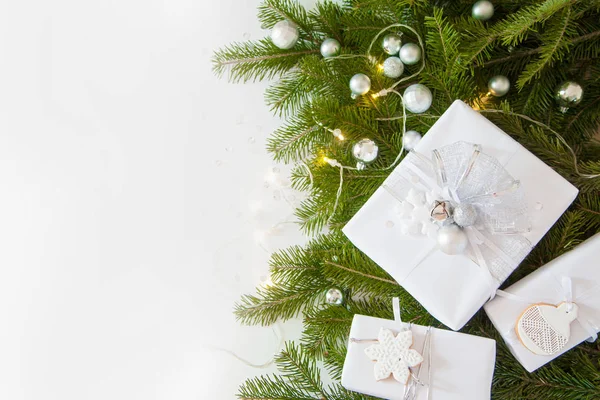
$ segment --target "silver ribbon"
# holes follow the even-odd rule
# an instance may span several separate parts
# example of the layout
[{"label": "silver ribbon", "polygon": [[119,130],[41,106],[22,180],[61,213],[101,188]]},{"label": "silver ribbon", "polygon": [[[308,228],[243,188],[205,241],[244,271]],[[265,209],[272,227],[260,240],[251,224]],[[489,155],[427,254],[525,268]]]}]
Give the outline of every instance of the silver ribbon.
[{"label": "silver ribbon", "polygon": [[[526,256],[531,251],[531,243],[521,234],[530,230],[527,208],[519,181],[515,180],[496,159],[482,152],[480,145],[463,142],[457,142],[433,151],[433,161],[419,153],[412,151],[399,166],[400,176],[414,189],[432,193],[435,198],[457,204],[468,204],[474,207],[478,215],[478,224],[463,228],[469,240],[469,257],[483,269],[490,292],[490,299],[495,296],[497,288]],[[436,245],[429,251],[425,252],[415,266],[419,265],[436,250]],[[385,189],[397,199],[401,200],[399,195],[387,185],[383,185]]]}]

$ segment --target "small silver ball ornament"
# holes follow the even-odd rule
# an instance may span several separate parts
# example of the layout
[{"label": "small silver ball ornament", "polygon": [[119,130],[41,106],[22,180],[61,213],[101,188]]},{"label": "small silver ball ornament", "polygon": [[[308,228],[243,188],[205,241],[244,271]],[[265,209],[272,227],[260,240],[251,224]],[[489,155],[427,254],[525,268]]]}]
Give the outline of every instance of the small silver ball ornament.
[{"label": "small silver ball ornament", "polygon": [[400,50],[402,46],[401,37],[396,34],[388,34],[383,38],[382,45],[384,51],[389,55],[397,55]]},{"label": "small silver ball ornament", "polygon": [[399,53],[399,57],[404,64],[409,65],[413,65],[419,62],[421,58],[421,50],[420,46],[414,43],[405,43],[401,48]]},{"label": "small silver ball ornament", "polygon": [[438,231],[437,236],[437,242],[440,250],[449,255],[455,255],[464,253],[468,245],[468,238],[465,232],[457,224],[450,224],[441,227]]},{"label": "small silver ball ornament", "polygon": [[505,76],[501,75],[498,75],[491,78],[488,83],[488,89],[489,93],[496,97],[501,97],[507,94],[510,88],[510,83],[509,79]]},{"label": "small silver ball ornament", "polygon": [[567,108],[573,107],[580,103],[583,97],[583,89],[580,84],[572,81],[565,81],[557,87],[555,95],[555,99],[560,107],[560,111],[564,113],[569,109]]},{"label": "small silver ball ornament", "polygon": [[331,38],[327,38],[322,42],[320,49],[321,54],[325,58],[335,57],[340,54],[341,46],[338,40]]},{"label": "small silver ball ornament", "polygon": [[405,104],[406,109],[415,114],[422,113],[428,110],[432,103],[433,97],[431,92],[425,85],[421,84],[413,84],[405,89],[403,96],[404,106]]},{"label": "small silver ball ornament", "polygon": [[367,75],[360,73],[353,75],[350,81],[349,86],[352,93],[352,97],[355,98],[358,96],[365,94],[369,91],[371,87],[371,83],[370,79]]},{"label": "small silver ball ornament", "polygon": [[299,33],[298,28],[294,23],[288,20],[283,20],[276,23],[273,27],[271,33],[271,39],[275,46],[281,49],[289,49],[293,47],[297,42],[299,37]]},{"label": "small silver ball ornament", "polygon": [[422,137],[420,133],[414,130],[409,130],[404,133],[402,141],[403,141],[403,145],[406,150],[413,150],[417,144],[418,144]]},{"label": "small silver ball ornament", "polygon": [[452,216],[455,223],[461,227],[465,227],[475,225],[476,221],[477,223],[478,214],[476,209],[473,205],[460,203],[462,204],[456,204],[453,210]]},{"label": "small silver ball ornament", "polygon": [[494,11],[494,7],[491,1],[485,0],[480,0],[475,3],[472,8],[472,17],[479,20],[484,21],[488,20],[493,17]]},{"label": "small silver ball ornament", "polygon": [[325,302],[330,305],[341,305],[345,302],[344,293],[339,289],[334,287],[327,290],[325,294]]},{"label": "small silver ball ornament", "polygon": [[404,65],[400,59],[400,58],[393,56],[394,57],[389,57],[384,61],[383,66],[383,73],[386,77],[394,79],[400,77],[404,70]]},{"label": "small silver ball ornament", "polygon": [[374,141],[370,139],[362,139],[353,146],[352,150],[352,154],[357,161],[357,168],[360,170],[364,169],[365,165],[375,161],[378,155],[378,147]]}]

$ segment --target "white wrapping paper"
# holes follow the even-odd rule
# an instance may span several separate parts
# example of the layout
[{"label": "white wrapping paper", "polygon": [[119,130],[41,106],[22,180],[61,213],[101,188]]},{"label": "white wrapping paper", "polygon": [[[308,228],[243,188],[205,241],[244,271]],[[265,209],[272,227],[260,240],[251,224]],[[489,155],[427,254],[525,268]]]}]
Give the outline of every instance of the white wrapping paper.
[{"label": "white wrapping paper", "polygon": [[[398,217],[395,207],[399,202],[381,186],[343,229],[348,238],[361,250],[385,270],[435,317],[453,330],[459,330],[477,311],[489,297],[490,289],[486,275],[480,266],[464,255],[450,255],[437,251],[426,257],[431,247],[430,238],[405,235],[401,233],[399,224],[388,224],[388,220],[396,223]],[[572,202],[578,193],[577,189],[531,153],[489,121],[464,103],[456,100],[415,147],[416,151],[429,157],[434,149],[460,141],[480,144],[484,153],[496,158],[514,178],[521,181],[530,215],[532,230],[524,235],[534,247]],[[402,162],[383,184],[395,185],[398,180],[398,171],[402,166]],[[424,261],[414,266],[425,257]]]},{"label": "white wrapping paper", "polygon": [[[432,328],[430,334],[431,367],[430,400],[489,400],[495,363],[496,343],[491,339],[444,330]],[[364,350],[371,343],[358,343],[350,342],[342,373],[342,384],[346,389],[391,400],[403,400],[405,386],[391,378],[380,381],[375,380],[373,370],[374,363],[365,355]],[[376,339],[381,326],[397,333],[399,329],[399,322],[360,315],[355,315],[350,332],[350,338],[361,339]],[[422,353],[427,326],[412,325],[413,339],[413,348]],[[424,369],[418,378],[426,384],[428,377],[427,371],[428,356],[423,354],[425,360],[420,366]],[[427,400],[427,391],[425,387],[419,387],[416,397],[417,400]]]},{"label": "white wrapping paper", "polygon": [[[572,294],[573,302],[577,304],[580,317],[590,321],[592,326],[596,326],[595,332],[600,332],[600,284],[600,269],[597,264],[600,259],[600,233],[596,235],[569,252],[555,259],[509,287],[504,291],[526,299],[539,302],[547,302],[553,304],[558,304],[566,300],[564,291],[559,284],[564,276],[572,280]],[[532,372],[589,338],[589,333],[577,319],[570,324],[571,332],[570,339],[561,352],[551,356],[536,355],[521,344],[513,333],[517,319],[529,304],[508,298],[498,296],[484,306],[486,313],[505,340],[511,351],[528,372]]]}]

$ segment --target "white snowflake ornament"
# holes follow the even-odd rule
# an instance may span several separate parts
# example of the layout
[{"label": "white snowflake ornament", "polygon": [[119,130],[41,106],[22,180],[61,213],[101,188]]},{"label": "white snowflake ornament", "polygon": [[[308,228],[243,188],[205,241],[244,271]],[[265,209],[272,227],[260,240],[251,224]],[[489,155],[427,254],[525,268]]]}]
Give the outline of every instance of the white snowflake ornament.
[{"label": "white snowflake ornament", "polygon": [[403,384],[406,384],[411,373],[409,368],[417,366],[423,362],[423,357],[415,350],[410,348],[413,342],[412,335],[412,331],[409,330],[400,332],[395,336],[391,330],[381,328],[378,335],[379,344],[375,344],[365,349],[365,353],[371,360],[376,361],[374,368],[374,376],[377,381],[388,378],[392,374],[395,380]]},{"label": "white snowflake ornament", "polygon": [[434,201],[433,195],[428,193],[411,188],[408,192],[405,199],[399,202],[396,207],[396,211],[401,220],[400,223],[401,232],[406,235],[414,235],[412,236],[425,235],[435,239],[439,226],[432,221],[431,214],[431,205]]}]

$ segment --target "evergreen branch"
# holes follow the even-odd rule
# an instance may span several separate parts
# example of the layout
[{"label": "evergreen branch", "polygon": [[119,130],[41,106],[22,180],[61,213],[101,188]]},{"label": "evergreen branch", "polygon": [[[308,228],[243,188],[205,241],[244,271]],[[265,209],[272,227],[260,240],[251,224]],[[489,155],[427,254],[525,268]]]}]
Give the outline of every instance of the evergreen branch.
[{"label": "evergreen branch", "polygon": [[307,55],[320,52],[319,50],[309,47],[302,43],[298,43],[293,50],[283,50],[276,47],[268,37],[254,42],[234,43],[217,51],[214,55],[212,60],[213,64],[213,70],[218,76],[222,76],[226,71],[229,71],[229,79],[234,82],[245,82],[253,80],[271,79],[286,72],[295,67],[298,62]]},{"label": "evergreen branch", "polygon": [[326,265],[327,264],[354,274],[356,274],[366,278],[377,280],[383,282],[389,283],[395,285],[399,285],[396,281],[376,276],[371,275],[357,271],[352,269],[330,261],[325,261]]},{"label": "evergreen branch", "polygon": [[563,52],[567,50],[567,45],[565,38],[569,33],[574,31],[569,29],[571,10],[572,9],[568,7],[563,10],[563,15],[556,27],[559,33],[558,35],[553,31],[548,35],[543,35],[542,40],[548,42],[541,47],[541,55],[540,59],[529,64],[519,78],[517,82],[517,88],[522,89],[533,79],[539,76],[540,72],[543,68],[550,67],[556,59],[561,60]]}]

